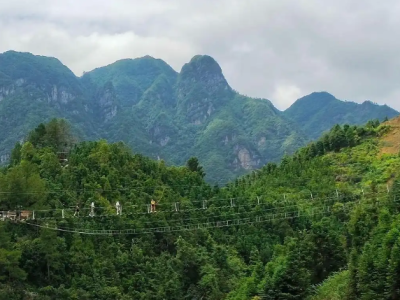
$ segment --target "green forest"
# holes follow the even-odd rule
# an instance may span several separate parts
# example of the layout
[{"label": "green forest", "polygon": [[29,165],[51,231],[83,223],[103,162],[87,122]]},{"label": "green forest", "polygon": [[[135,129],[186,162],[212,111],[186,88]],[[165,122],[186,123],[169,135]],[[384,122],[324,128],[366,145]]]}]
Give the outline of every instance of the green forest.
[{"label": "green forest", "polygon": [[[77,142],[67,122],[61,119],[54,119],[45,124],[41,124],[31,131],[23,144],[17,143],[12,151],[9,165],[1,169],[0,178],[0,300],[41,299],[218,299],[236,300],[279,299],[335,300],[340,299],[400,299],[400,152],[381,150],[391,146],[386,137],[393,136],[395,122],[370,121],[362,126],[336,125],[319,139],[283,158],[279,163],[269,163],[262,168],[222,186],[207,184],[204,179],[206,175],[201,163],[196,157],[189,158],[184,166],[171,166],[132,152],[124,143],[109,143],[105,140]],[[122,212],[117,216],[116,203],[121,204]],[[152,200],[156,202],[153,213]]]}]

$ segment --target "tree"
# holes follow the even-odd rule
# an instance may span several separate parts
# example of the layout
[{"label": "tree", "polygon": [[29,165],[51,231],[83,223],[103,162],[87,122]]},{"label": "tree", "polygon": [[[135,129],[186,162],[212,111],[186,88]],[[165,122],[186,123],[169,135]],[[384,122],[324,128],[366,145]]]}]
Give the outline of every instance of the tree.
[{"label": "tree", "polygon": [[46,128],[44,124],[42,123],[40,123],[34,130],[29,133],[28,137],[28,141],[29,141],[34,145],[37,147],[44,147],[44,141],[46,133]]},{"label": "tree", "polygon": [[342,148],[346,146],[346,139],[345,134],[343,130],[340,125],[336,125],[331,131],[329,135],[330,145],[331,149],[337,152]]},{"label": "tree", "polygon": [[56,231],[51,230],[43,228],[40,233],[40,250],[44,257],[46,263],[47,277],[47,281],[51,284],[53,277],[60,279],[62,279],[63,267],[62,260],[63,256],[60,250],[64,248],[60,249],[59,245],[61,241],[57,236]]},{"label": "tree", "polygon": [[203,168],[200,164],[197,158],[196,157],[192,157],[187,161],[186,165],[189,170],[193,172],[197,172],[202,178],[204,178],[206,174],[205,173],[203,170]]},{"label": "tree", "polygon": [[262,282],[260,283],[259,288],[265,295],[265,299],[304,299],[308,293],[311,281],[310,275],[310,271],[305,268],[305,261],[299,258],[299,253],[302,251],[299,248],[299,241],[296,239],[288,238],[283,246],[276,246],[273,260],[268,263],[265,269],[266,274]]},{"label": "tree", "polygon": [[19,267],[19,261],[21,256],[21,252],[17,250],[13,249],[12,244],[9,236],[5,230],[5,225],[2,223],[0,223],[0,282],[6,282],[14,280],[19,280],[23,281],[26,277],[26,272]]},{"label": "tree", "polygon": [[11,163],[10,161],[11,165],[15,165],[19,163],[21,160],[21,151],[22,147],[20,143],[18,142],[17,142],[14,147],[11,153],[11,159],[10,157]]},{"label": "tree", "polygon": [[[324,218],[319,222],[315,222],[312,226],[311,232],[304,237],[304,241],[309,243],[311,245],[306,247],[310,252],[311,259],[309,269],[313,271],[313,277],[314,283],[318,283],[326,279],[330,275],[346,265],[345,254],[343,247],[340,240],[340,237],[333,224],[331,224],[329,218]],[[312,249],[312,244],[315,248]]]},{"label": "tree", "polygon": [[59,119],[53,118],[49,123],[45,124],[41,123],[35,129],[29,133],[28,137],[28,141],[38,148],[50,147],[55,151],[60,152],[69,151],[76,139],[73,137],[69,123],[63,119]]},{"label": "tree", "polygon": [[27,161],[32,161],[36,153],[36,151],[34,147],[31,142],[28,142],[24,143],[21,149],[21,159]]}]

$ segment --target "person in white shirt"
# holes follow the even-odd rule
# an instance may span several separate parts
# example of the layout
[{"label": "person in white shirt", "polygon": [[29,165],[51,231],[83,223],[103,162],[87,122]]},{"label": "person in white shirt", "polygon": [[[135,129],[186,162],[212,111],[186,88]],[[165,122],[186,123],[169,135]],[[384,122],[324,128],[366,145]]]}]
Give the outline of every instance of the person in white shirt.
[{"label": "person in white shirt", "polygon": [[116,205],[117,215],[121,215],[121,206],[118,200],[116,203]]},{"label": "person in white shirt", "polygon": [[94,215],[94,209],[95,205],[94,207],[94,202],[91,203],[91,207],[90,216],[93,217]]}]

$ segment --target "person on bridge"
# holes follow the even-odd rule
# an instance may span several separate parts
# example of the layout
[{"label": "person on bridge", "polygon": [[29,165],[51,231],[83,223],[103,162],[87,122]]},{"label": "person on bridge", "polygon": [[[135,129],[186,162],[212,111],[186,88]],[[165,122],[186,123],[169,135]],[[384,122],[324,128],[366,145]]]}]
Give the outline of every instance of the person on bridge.
[{"label": "person on bridge", "polygon": [[151,212],[156,212],[156,204],[157,204],[154,200],[153,198],[151,201]]},{"label": "person on bridge", "polygon": [[116,205],[117,215],[121,215],[121,206],[118,200],[116,203]]},{"label": "person on bridge", "polygon": [[94,215],[94,206],[95,208],[94,202],[91,203],[91,207],[90,216],[93,217]]},{"label": "person on bridge", "polygon": [[75,211],[74,216],[78,215],[79,217],[79,212],[80,208],[79,210],[79,204],[77,204],[75,208]]}]

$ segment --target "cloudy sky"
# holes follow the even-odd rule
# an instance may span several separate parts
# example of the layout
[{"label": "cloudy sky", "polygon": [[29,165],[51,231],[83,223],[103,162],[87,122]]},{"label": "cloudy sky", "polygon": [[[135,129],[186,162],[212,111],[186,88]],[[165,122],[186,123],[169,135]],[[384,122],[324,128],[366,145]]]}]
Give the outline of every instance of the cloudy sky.
[{"label": "cloudy sky", "polygon": [[295,99],[315,91],[328,91],[340,99],[360,102],[368,100],[400,109],[400,2],[393,0],[378,1],[366,0],[213,0],[83,0],[15,0],[0,2],[0,53],[8,50],[27,51],[36,54],[57,57],[75,73],[79,76],[85,71],[111,63],[122,58],[133,58],[148,55],[163,59],[177,71],[196,54],[207,54],[215,58],[221,66],[228,81],[234,89],[249,96],[268,98],[280,109],[286,109]]}]

